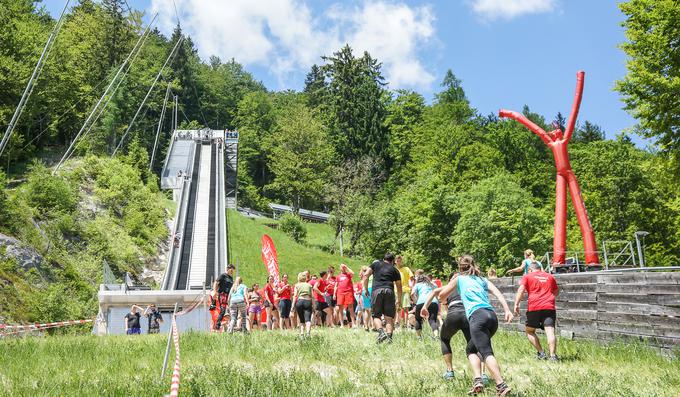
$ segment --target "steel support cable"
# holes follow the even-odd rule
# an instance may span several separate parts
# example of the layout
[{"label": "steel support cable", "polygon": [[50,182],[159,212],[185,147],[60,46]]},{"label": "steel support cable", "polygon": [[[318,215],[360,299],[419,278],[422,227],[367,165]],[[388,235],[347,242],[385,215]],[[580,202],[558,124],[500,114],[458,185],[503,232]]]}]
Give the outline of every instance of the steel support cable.
[{"label": "steel support cable", "polygon": [[0,156],[1,156],[21,115],[28,99],[32,93],[35,81],[39,76],[43,68],[45,59],[48,57],[56,37],[63,24],[63,18],[71,0],[67,0],[58,20],[47,41],[39,59],[27,84],[17,107],[2,139],[0,142]]},{"label": "steel support cable", "polygon": [[108,105],[115,95],[118,89],[124,80],[131,69],[137,57],[141,53],[141,49],[150,35],[150,32],[147,32],[146,37],[143,39],[141,44],[129,63],[122,76],[118,80],[115,87],[109,96],[104,104],[99,110],[97,115],[89,125],[86,131],[83,133],[82,138],[75,146],[74,148],[66,159],[66,161],[73,155],[90,131],[96,124],[101,116],[102,116]]},{"label": "steel support cable", "polygon": [[83,125],[70,145],[60,161],[53,171],[53,176],[58,171],[65,161],[71,154],[74,149],[74,146],[92,119],[92,117],[101,104],[102,102],[109,92],[121,73],[129,62],[136,50],[141,47],[140,45],[154,23],[157,17],[156,13],[142,35],[140,36],[135,45],[122,64],[102,95],[88,116]]},{"label": "steel support cable", "polygon": [[[81,102],[87,98],[84,96],[77,101],[68,109],[56,117],[52,122],[56,122],[69,113]],[[93,92],[98,88],[105,82],[109,80],[111,76],[108,75],[98,82],[93,88],[88,91],[85,95],[89,94]],[[49,130],[49,127],[46,127],[35,137],[24,146],[22,150],[27,148],[31,144],[41,137],[43,134]],[[48,117],[46,116],[37,122],[40,122],[44,120]]]},{"label": "steel support cable", "polygon": [[160,118],[159,121],[153,148],[151,157],[149,165],[149,171],[153,170],[152,169],[159,138],[160,132],[162,128],[163,121],[165,114],[167,104],[171,89],[171,82],[169,82],[167,87]]},{"label": "steel support cable", "polygon": [[[26,104],[35,87],[35,80],[34,80],[26,97],[26,100],[23,105],[16,119],[16,123],[12,127],[12,131],[17,124],[19,119],[23,113]],[[4,147],[0,148],[0,156],[4,150],[8,145],[11,150],[12,146],[10,139],[12,132],[10,132],[8,136]],[[46,54],[44,54],[44,60],[48,59],[51,53],[54,48],[54,44],[56,41],[56,35],[55,39],[49,47]],[[54,26],[58,35],[58,33],[63,25],[63,21],[60,16],[60,18],[58,22],[58,26]],[[44,68],[45,62],[43,62],[37,72],[36,77],[36,81]],[[42,117],[38,122],[38,123],[43,121],[46,117]],[[8,156],[8,168],[9,166],[10,159]],[[68,6],[68,0],[67,3]]]},{"label": "steel support cable", "polygon": [[183,42],[184,38],[180,37],[170,53],[167,58],[165,62],[157,74],[152,84],[146,94],[129,125],[111,156],[111,157],[115,157],[115,156],[125,140],[125,139],[131,130],[139,114],[146,103],[155,86],[167,65],[173,59],[180,44]]}]

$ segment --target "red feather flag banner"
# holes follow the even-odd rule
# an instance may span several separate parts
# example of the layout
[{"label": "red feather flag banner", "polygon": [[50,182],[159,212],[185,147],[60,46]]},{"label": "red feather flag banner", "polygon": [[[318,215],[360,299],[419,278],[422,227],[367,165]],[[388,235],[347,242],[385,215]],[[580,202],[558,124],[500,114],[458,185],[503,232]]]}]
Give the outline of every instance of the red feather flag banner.
[{"label": "red feather flag banner", "polygon": [[277,256],[277,252],[273,241],[270,236],[265,234],[262,238],[262,257],[265,267],[267,268],[268,274],[274,277],[275,285],[278,285],[279,281],[279,265]]}]

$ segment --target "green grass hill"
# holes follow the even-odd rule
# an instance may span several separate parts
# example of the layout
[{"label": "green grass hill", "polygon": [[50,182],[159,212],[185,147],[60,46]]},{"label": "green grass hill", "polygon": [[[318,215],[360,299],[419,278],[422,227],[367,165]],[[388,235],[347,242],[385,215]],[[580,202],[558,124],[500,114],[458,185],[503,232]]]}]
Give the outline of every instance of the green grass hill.
[{"label": "green grass hill", "polygon": [[306,223],[307,231],[307,237],[304,244],[299,244],[284,232],[276,229],[277,221],[269,218],[250,218],[231,209],[228,213],[228,231],[231,262],[238,265],[239,274],[248,285],[257,282],[261,284],[265,281],[267,273],[266,269],[261,258],[261,239],[264,234],[268,234],[274,241],[277,251],[279,260],[280,272],[289,274],[291,280],[294,280],[296,274],[304,270],[310,270],[313,274],[333,264],[338,270],[340,263],[345,263],[358,273],[360,266],[368,263],[356,259],[344,257],[328,252],[328,248],[332,247],[335,243],[333,230],[329,225],[323,224]]}]

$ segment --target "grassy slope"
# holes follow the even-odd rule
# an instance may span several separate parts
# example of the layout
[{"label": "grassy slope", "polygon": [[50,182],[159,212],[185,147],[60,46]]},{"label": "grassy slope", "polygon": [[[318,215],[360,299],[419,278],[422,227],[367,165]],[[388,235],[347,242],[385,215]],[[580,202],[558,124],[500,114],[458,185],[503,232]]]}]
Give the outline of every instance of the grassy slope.
[{"label": "grassy slope", "polygon": [[337,267],[340,262],[346,263],[357,272],[364,263],[360,261],[331,254],[316,248],[325,242],[332,243],[333,239],[333,231],[328,225],[308,224],[308,245],[302,245],[297,243],[286,234],[266,225],[277,223],[273,220],[264,218],[256,219],[246,217],[231,209],[228,215],[229,232],[229,244],[231,251],[231,261],[239,266],[239,274],[248,285],[254,282],[264,283],[267,273],[261,258],[261,239],[264,234],[268,234],[273,240],[277,249],[281,273],[288,272],[292,281],[298,272],[308,269],[313,273],[318,273],[320,269],[333,265]]},{"label": "grassy slope", "polygon": [[[412,333],[396,335],[392,346],[375,346],[373,334],[352,330],[314,330],[311,340],[299,341],[293,332],[256,332],[252,335],[198,334],[181,334],[182,361],[181,394],[193,396],[335,396],[339,395],[394,396],[463,396],[469,387],[470,375],[463,352],[464,340],[459,334],[453,339],[456,380],[446,382],[440,377],[444,369],[437,340],[418,342]],[[0,341],[0,395],[93,395],[110,396],[167,394],[171,375],[159,380],[165,344],[165,335],[139,337],[120,336],[100,338],[94,336],[37,338]],[[562,396],[566,397],[587,396],[680,396],[680,361],[661,357],[651,349],[638,344],[604,346],[588,342],[559,341],[563,363],[536,362],[525,337],[501,332],[494,339],[494,345],[508,382],[515,390],[514,396]]]}]

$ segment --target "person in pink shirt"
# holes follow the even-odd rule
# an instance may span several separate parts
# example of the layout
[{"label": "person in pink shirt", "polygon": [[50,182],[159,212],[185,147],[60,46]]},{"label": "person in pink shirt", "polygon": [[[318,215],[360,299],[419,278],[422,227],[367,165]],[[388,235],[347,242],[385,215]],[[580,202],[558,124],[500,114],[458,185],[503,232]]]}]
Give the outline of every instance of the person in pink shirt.
[{"label": "person in pink shirt", "polygon": [[341,328],[344,327],[343,317],[344,317],[345,310],[348,310],[351,318],[351,326],[355,327],[354,299],[353,290],[353,282],[352,277],[354,276],[354,272],[345,264],[341,264],[340,267],[341,271],[336,278],[335,299],[339,308],[340,315],[339,319]]}]

